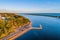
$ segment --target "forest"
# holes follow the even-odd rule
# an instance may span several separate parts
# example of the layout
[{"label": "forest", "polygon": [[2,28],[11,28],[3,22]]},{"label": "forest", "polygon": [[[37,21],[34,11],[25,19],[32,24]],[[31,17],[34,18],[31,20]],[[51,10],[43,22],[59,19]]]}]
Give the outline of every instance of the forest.
[{"label": "forest", "polygon": [[[22,28],[24,24],[26,24],[31,21],[27,18],[23,16],[18,15],[13,13],[0,13],[0,38],[2,38],[8,35],[13,32],[15,32],[15,29],[18,28]],[[4,18],[4,19],[3,20],[3,18]]]}]

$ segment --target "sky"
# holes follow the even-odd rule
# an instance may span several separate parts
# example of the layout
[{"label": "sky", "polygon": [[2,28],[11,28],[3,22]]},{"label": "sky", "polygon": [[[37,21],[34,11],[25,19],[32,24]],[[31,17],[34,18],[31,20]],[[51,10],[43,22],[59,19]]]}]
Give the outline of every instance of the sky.
[{"label": "sky", "polygon": [[60,0],[0,0],[0,11],[6,10],[9,11],[22,13],[60,13]]}]

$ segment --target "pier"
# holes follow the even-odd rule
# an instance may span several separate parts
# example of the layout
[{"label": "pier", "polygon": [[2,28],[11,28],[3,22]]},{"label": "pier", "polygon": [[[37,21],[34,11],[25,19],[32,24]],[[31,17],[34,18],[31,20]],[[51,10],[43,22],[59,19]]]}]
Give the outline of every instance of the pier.
[{"label": "pier", "polygon": [[32,30],[42,30],[42,28],[34,27],[32,27]]},{"label": "pier", "polygon": [[43,29],[41,24],[40,27],[32,27],[32,30],[42,30]]},{"label": "pier", "polygon": [[21,36],[30,30],[42,30],[43,29],[41,24],[40,27],[32,27],[31,22],[30,24],[25,26],[26,27],[18,28],[16,32],[12,33],[9,35],[1,39],[0,40],[14,40],[18,37]]}]

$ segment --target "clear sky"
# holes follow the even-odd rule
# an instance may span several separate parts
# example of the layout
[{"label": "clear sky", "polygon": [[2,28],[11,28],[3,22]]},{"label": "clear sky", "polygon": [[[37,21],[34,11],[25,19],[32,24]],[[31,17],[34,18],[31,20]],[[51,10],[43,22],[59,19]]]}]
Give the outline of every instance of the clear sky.
[{"label": "clear sky", "polygon": [[26,12],[31,13],[35,12],[33,13],[38,12],[39,13],[44,12],[42,13],[47,12],[58,12],[59,14],[60,10],[60,0],[0,0],[0,10],[5,9],[11,11],[13,11],[11,10],[18,12],[23,12],[21,13]]}]

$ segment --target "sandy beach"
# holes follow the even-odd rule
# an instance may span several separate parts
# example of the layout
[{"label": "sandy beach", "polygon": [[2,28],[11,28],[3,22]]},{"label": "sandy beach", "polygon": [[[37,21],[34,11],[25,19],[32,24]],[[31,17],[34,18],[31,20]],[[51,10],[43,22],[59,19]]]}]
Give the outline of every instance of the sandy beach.
[{"label": "sandy beach", "polygon": [[27,29],[18,33],[18,34],[13,35],[8,39],[10,40],[14,40],[18,37],[22,35],[32,29],[31,27]]},{"label": "sandy beach", "polygon": [[29,28],[23,30],[22,28],[22,31],[18,32],[18,33],[11,36],[8,40],[15,40],[16,38],[21,36],[25,33],[32,29],[32,26],[27,27]]}]

